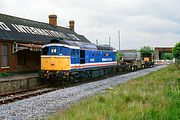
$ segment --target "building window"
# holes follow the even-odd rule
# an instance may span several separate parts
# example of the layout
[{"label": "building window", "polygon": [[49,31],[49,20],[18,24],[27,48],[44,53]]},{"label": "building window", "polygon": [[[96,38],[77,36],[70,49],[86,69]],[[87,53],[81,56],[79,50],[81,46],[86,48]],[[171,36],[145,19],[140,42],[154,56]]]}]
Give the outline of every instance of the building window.
[{"label": "building window", "polygon": [[1,63],[1,67],[7,67],[8,65],[8,45],[7,44],[3,44],[2,47],[2,56]]},{"label": "building window", "polygon": [[23,52],[18,52],[18,65],[20,66],[24,66],[25,64],[25,53]]}]

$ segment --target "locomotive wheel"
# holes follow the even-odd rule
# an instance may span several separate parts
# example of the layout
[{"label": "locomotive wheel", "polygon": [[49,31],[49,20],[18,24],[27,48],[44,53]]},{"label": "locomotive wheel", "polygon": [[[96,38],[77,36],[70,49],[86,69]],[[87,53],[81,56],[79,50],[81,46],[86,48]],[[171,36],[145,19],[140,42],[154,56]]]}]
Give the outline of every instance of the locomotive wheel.
[{"label": "locomotive wheel", "polygon": [[141,69],[145,68],[144,64],[142,64],[141,67]]},{"label": "locomotive wheel", "polygon": [[137,65],[136,67],[135,65],[134,67],[137,72],[138,68]]},{"label": "locomotive wheel", "polygon": [[70,73],[69,78],[69,83],[74,83],[75,81],[75,74],[74,73]]},{"label": "locomotive wheel", "polygon": [[134,71],[134,66],[131,66],[131,71]]}]

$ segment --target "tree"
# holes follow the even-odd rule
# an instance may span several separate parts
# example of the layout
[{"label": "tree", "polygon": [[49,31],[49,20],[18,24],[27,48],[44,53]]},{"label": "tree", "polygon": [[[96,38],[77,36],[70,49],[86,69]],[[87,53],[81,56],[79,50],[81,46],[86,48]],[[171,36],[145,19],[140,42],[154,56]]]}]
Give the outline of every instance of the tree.
[{"label": "tree", "polygon": [[173,54],[176,60],[176,65],[179,70],[180,68],[180,42],[176,43],[175,48],[174,46],[172,53],[173,51]]},{"label": "tree", "polygon": [[116,53],[117,58],[117,62],[121,62],[122,61],[123,53],[119,52]]},{"label": "tree", "polygon": [[143,58],[144,57],[151,57],[154,51],[152,48],[148,46],[143,46],[145,47],[141,47],[140,51]]},{"label": "tree", "polygon": [[162,55],[162,59],[167,60],[172,60],[174,57],[172,53],[163,53]]},{"label": "tree", "polygon": [[173,51],[172,51],[175,58],[180,59],[180,42],[179,42],[177,43],[176,43],[175,47],[173,49]]}]

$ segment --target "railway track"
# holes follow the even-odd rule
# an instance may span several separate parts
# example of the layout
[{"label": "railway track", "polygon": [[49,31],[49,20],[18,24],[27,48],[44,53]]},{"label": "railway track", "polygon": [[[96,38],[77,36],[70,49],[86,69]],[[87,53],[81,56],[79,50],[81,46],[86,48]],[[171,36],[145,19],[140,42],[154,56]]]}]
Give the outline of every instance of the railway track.
[{"label": "railway track", "polygon": [[69,87],[76,86],[81,84],[90,82],[98,80],[100,80],[100,78],[98,78],[93,80],[87,81],[81,81],[70,84],[66,82],[67,83],[58,82],[60,83],[54,84],[51,86],[47,86],[47,84],[45,88],[45,86],[41,87],[38,88],[40,89],[26,91],[22,92],[19,92],[11,94],[4,95],[0,96],[0,105],[9,103],[24,99],[35,96],[39,95],[53,91],[66,88]]},{"label": "railway track", "polygon": [[10,95],[3,97],[0,98],[0,104],[4,104],[16,101],[17,100],[19,100],[27,98],[32,96],[41,95],[41,94],[49,92],[55,90],[52,88],[46,88],[42,89],[30,91],[25,92],[16,94]]},{"label": "railway track", "polygon": [[58,83],[51,85],[53,86],[47,85],[45,85],[41,87],[40,86],[38,90],[37,88],[34,90],[32,90],[21,92],[16,93],[15,91],[15,93],[6,95],[0,96],[0,104],[6,104],[12,102],[13,102],[27,98],[39,95],[53,91],[69,87],[76,86],[82,84],[91,82],[99,80],[101,80],[112,77],[117,76],[122,74],[126,74],[134,71],[127,71],[129,72],[125,72],[118,74],[113,75],[111,76],[104,76],[100,78],[94,78],[96,79],[92,78],[91,80],[85,81],[77,81],[73,83],[69,84],[68,82],[61,83],[63,82],[56,82]]},{"label": "railway track", "polygon": [[37,89],[33,90],[35,89],[31,90],[30,90],[22,92],[16,92],[12,94],[13,93],[9,94],[0,96],[0,105],[9,103],[24,99],[35,96],[39,95],[53,91],[69,87],[76,86],[81,84],[90,82],[103,79],[106,77],[103,78],[99,78],[87,81],[81,81],[70,84],[66,82],[67,83],[64,83],[60,82],[51,86],[46,86],[48,85],[44,86],[38,88],[40,89],[35,88]]}]

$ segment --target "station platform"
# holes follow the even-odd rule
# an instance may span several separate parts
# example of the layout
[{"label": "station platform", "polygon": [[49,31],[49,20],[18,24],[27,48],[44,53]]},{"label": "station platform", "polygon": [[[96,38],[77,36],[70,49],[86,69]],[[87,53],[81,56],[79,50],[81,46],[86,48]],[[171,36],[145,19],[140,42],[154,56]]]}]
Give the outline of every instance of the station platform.
[{"label": "station platform", "polygon": [[12,93],[25,91],[36,88],[37,87],[41,85],[42,83],[39,78],[39,77],[38,73],[25,73],[21,74],[17,74],[10,76],[1,77],[0,80],[0,96],[8,95]]},{"label": "station platform", "polygon": [[19,80],[32,78],[39,77],[38,73],[28,73],[24,74],[17,74],[10,76],[6,76],[0,77],[0,84],[2,82],[15,80]]}]

